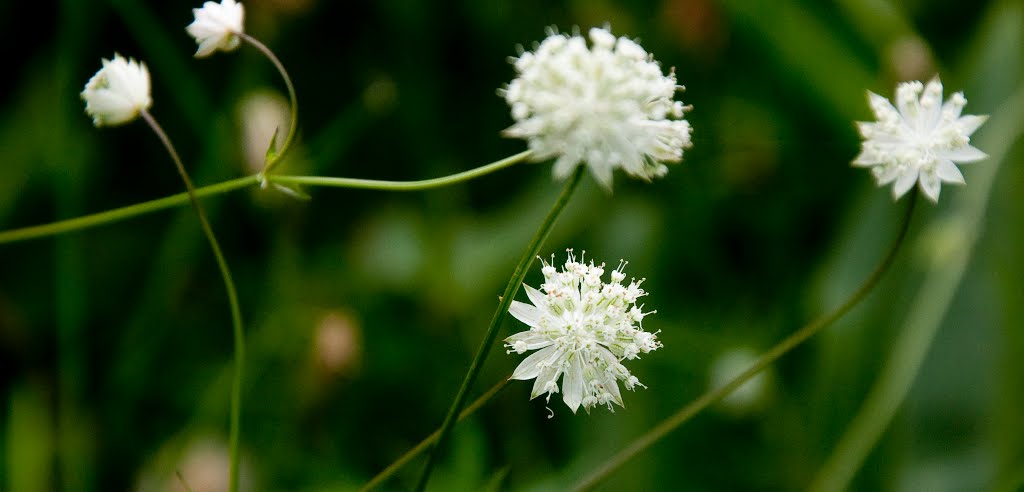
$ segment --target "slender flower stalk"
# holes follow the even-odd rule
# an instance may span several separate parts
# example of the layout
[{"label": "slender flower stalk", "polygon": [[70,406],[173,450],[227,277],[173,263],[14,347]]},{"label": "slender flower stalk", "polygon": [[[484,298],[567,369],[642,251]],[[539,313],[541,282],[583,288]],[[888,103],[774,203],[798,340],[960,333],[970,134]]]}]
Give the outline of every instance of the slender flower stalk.
[{"label": "slender flower stalk", "polygon": [[276,55],[263,43],[251,36],[243,32],[236,33],[241,39],[254,47],[267,57],[279,72],[286,86],[290,102],[291,116],[288,133],[280,149],[275,148],[276,134],[271,141],[271,147],[268,151],[266,162],[263,169],[258,175],[262,181],[261,185],[265,186],[266,178],[272,169],[282,160],[293,143],[297,132],[298,118],[298,106],[296,92],[292,81],[287,71]]},{"label": "slender flower stalk", "polygon": [[[429,448],[432,444],[436,443],[441,431],[440,427],[408,451],[360,488],[360,492],[367,492],[376,488],[382,484],[408,463]],[[502,378],[497,384],[469,405],[459,414],[458,422],[462,422],[466,418],[474,413],[509,384],[511,378]]]},{"label": "slender flower stalk", "polygon": [[957,196],[950,215],[943,217],[943,230],[951,235],[939,255],[933,256],[930,267],[925,271],[915,298],[909,301],[900,333],[893,340],[890,353],[857,412],[806,489],[812,492],[846,491],[866,459],[884,434],[911,391],[954,299],[961,288],[983,231],[992,227],[986,215],[989,209],[995,207],[994,188],[1002,166],[1010,163],[1007,154],[1024,134],[1024,128],[1018,123],[1024,120],[1024,84],[1018,84],[1016,90],[1001,102],[992,116],[992,123],[980,139],[993,163],[976,170],[972,175],[972,189]]},{"label": "slender flower stalk", "polygon": [[[276,148],[276,132],[271,141],[271,146],[267,152],[264,168],[258,175],[261,186],[267,187],[266,176],[283,158],[293,143],[297,129],[298,104],[295,89],[289,74],[275,54],[264,44],[244,31],[244,7],[234,0],[221,0],[220,4],[210,1],[205,2],[202,8],[192,9],[195,19],[185,30],[194,37],[199,46],[195,55],[197,58],[208,57],[218,50],[228,52],[235,50],[242,41],[249,43],[269,59],[283,78],[289,96],[291,111],[291,120],[287,135],[281,149]],[[287,193],[292,190],[283,188]]]},{"label": "slender flower stalk", "polygon": [[[287,185],[299,184],[312,186],[389,191],[421,191],[453,185],[475,179],[522,162],[531,154],[529,150],[467,171],[443,177],[412,181],[393,181],[311,176],[270,175],[266,177],[267,181]],[[188,191],[162,198],[80,217],[49,223],[4,231],[0,231],[0,244],[12,243],[67,233],[109,224],[147,214],[189,204],[190,200]],[[258,184],[258,176],[252,175],[194,189],[197,198],[219,195]]]},{"label": "slender flower stalk", "polygon": [[433,447],[415,490],[420,491],[424,490],[444,444],[468,395],[470,389],[474,383],[491,348],[497,337],[498,329],[508,313],[510,306],[532,263],[559,216],[564,209],[577,186],[583,173],[582,166],[571,176],[552,208],[538,229],[520,260],[499,301],[499,305],[485,334],[484,339],[470,366],[459,390],[439,431],[437,441]]},{"label": "slender flower stalk", "polygon": [[750,367],[727,383],[700,396],[660,423],[599,466],[574,487],[575,491],[590,490],[627,462],[710,406],[723,399],[777,360],[847,313],[871,292],[892,264],[906,237],[918,194],[915,190],[911,195],[910,200],[895,239],[882,260],[861,286],[842,304],[834,310],[810,322],[773,347],[763,355]]},{"label": "slender flower stalk", "polygon": [[245,358],[245,340],[241,314],[237,293],[230,270],[208,220],[204,210],[199,201],[193,184],[177,152],[166,133],[148,111],[142,109],[141,116],[157,135],[170,155],[187,189],[188,197],[199,218],[204,233],[214,254],[227,292],[232,318],[234,345],[235,368],[232,384],[229,424],[229,491],[237,492],[239,476],[239,451],[241,399],[241,392]]}]

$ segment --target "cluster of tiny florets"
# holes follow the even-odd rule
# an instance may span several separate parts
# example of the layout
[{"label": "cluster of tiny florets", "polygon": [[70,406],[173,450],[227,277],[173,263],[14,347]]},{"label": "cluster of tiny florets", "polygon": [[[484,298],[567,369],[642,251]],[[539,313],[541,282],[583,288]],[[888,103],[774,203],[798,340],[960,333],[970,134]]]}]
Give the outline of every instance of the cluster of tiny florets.
[{"label": "cluster of tiny florets", "polygon": [[985,153],[970,145],[970,135],[986,120],[986,116],[960,115],[967,101],[962,92],[954,93],[944,104],[942,84],[937,77],[925,85],[918,81],[899,83],[896,92],[896,107],[887,99],[869,91],[867,99],[878,122],[859,122],[858,127],[864,139],[861,152],[853,162],[855,166],[870,167],[880,187],[893,183],[893,196],[898,199],[918,183],[922,192],[934,203],[938,200],[941,183],[965,184],[964,179],[956,164],[974,162],[988,157]]},{"label": "cluster of tiny florets", "polygon": [[625,285],[624,261],[610,273],[610,282],[604,283],[605,264],[579,262],[569,249],[568,258],[561,271],[542,259],[544,280],[540,290],[523,285],[532,304],[513,301],[509,312],[530,329],[508,337],[504,342],[509,354],[538,350],[520,363],[510,378],[520,380],[535,379],[531,399],[546,393],[548,399],[560,390],[558,380],[563,376],[561,390],[565,404],[574,412],[581,406],[588,411],[599,404],[612,409],[612,403],[623,405],[618,385],[619,381],[629,390],[642,385],[622,363],[662,347],[657,335],[643,330],[642,321],[650,312],[645,312],[635,303],[647,293],[640,287],[643,281],[634,279]]},{"label": "cluster of tiny florets", "polygon": [[594,28],[589,31],[590,47],[582,36],[561,34],[553,30],[533,51],[526,51],[513,61],[518,76],[500,93],[511,107],[511,114],[516,123],[505,131],[505,135],[527,140],[534,161],[558,157],[552,170],[557,179],[565,178],[584,161],[599,183],[611,189],[613,169],[621,168],[629,175],[646,180],[664,175],[667,171],[666,162],[680,162],[684,149],[691,145],[691,126],[682,116],[687,107],[673,97],[682,87],[677,85],[674,72],[664,75],[659,64],[636,42],[626,37],[617,38],[604,28]]},{"label": "cluster of tiny florets", "polygon": [[240,37],[243,32],[244,10],[243,5],[233,0],[221,0],[220,4],[210,1],[205,2],[201,8],[193,9],[194,21],[186,27],[186,31],[195,39],[198,45],[197,51],[194,56],[198,58],[207,57],[219,50],[228,52],[237,48],[241,42]]},{"label": "cluster of tiny florets", "polygon": [[150,94],[150,76],[145,63],[116,54],[111,60],[102,59],[102,68],[88,81],[80,95],[86,103],[85,111],[93,120],[95,126],[114,126],[132,121],[153,104]]}]

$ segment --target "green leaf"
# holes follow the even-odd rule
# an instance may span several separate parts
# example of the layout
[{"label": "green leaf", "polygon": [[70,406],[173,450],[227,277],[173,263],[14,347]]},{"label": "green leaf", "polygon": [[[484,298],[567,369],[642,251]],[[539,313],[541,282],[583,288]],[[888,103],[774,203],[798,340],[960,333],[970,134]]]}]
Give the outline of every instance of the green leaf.
[{"label": "green leaf", "polygon": [[277,155],[277,143],[280,127],[275,127],[275,129],[268,148],[265,155],[265,163],[271,162]]}]

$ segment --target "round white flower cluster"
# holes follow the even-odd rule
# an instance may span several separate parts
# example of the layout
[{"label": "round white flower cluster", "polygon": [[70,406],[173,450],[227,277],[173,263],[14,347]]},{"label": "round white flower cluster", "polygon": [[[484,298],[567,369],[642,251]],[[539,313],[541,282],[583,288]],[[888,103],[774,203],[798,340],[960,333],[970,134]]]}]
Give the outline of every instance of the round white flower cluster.
[{"label": "round white flower cluster", "polygon": [[194,21],[186,27],[186,31],[196,40],[198,47],[195,57],[200,58],[209,56],[218,50],[229,52],[237,48],[240,43],[240,36],[243,32],[244,10],[243,6],[234,0],[223,0],[219,3],[209,1],[205,2],[201,8],[193,9]]},{"label": "round white flower cluster", "polygon": [[870,167],[880,187],[893,182],[893,197],[898,199],[918,183],[921,190],[931,201],[937,202],[942,182],[964,184],[964,178],[955,163],[971,163],[988,157],[985,153],[970,145],[970,135],[986,120],[988,116],[960,115],[967,101],[962,92],[955,93],[943,104],[943,88],[937,76],[926,85],[918,81],[899,83],[896,92],[896,107],[888,99],[868,91],[869,104],[878,122],[858,122],[858,128],[864,139],[861,152],[852,163],[856,166]]},{"label": "round white flower cluster", "polygon": [[114,126],[132,121],[153,104],[150,94],[150,76],[145,63],[123,57],[116,52],[112,60],[102,59],[102,68],[88,81],[80,95],[86,103],[85,112],[92,117],[95,126]]},{"label": "round white flower cluster", "polygon": [[630,175],[645,180],[662,176],[668,171],[665,162],[680,162],[684,149],[691,146],[691,126],[682,116],[688,108],[674,98],[676,92],[683,88],[676,83],[674,72],[664,75],[658,63],[637,43],[625,37],[617,38],[606,29],[593,27],[589,33],[591,48],[580,35],[567,36],[551,30],[548,37],[532,52],[526,51],[513,61],[518,77],[499,92],[511,107],[511,114],[516,123],[505,131],[506,136],[525,139],[533,152],[532,159],[539,161],[558,156],[552,171],[557,179],[565,179],[582,161],[587,164],[598,182],[611,190],[613,169],[621,168]]},{"label": "round white flower cluster", "polygon": [[606,405],[611,411],[613,403],[623,406],[618,381],[630,390],[641,384],[621,362],[662,347],[655,334],[642,330],[641,322],[647,314],[635,302],[647,294],[640,286],[643,280],[634,280],[623,286],[625,261],[610,273],[610,283],[603,283],[604,264],[577,262],[572,250],[568,250],[568,258],[561,271],[544,261],[542,271],[545,281],[540,290],[523,285],[532,304],[513,301],[509,313],[531,328],[504,339],[508,353],[538,350],[521,362],[510,378],[520,380],[536,379],[531,394],[531,400],[546,392],[548,401],[552,394],[559,392],[558,379],[564,374],[562,393],[565,404],[575,413],[581,405],[588,411],[598,405]]}]

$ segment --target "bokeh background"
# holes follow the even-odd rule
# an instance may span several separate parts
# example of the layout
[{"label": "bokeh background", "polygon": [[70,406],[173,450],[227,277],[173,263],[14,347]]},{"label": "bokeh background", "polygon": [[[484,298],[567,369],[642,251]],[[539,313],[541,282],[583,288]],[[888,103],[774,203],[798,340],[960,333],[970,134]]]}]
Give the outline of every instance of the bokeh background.
[{"label": "bokeh background", "polygon": [[[876,189],[868,173],[848,166],[860,145],[853,121],[870,119],[865,89],[891,97],[896,81],[941,75],[947,91],[965,90],[968,113],[993,115],[972,140],[992,158],[963,169],[969,186],[943,188],[940,204],[920,203],[902,256],[866,303],[772,367],[757,387],[702,414],[632,461],[601,486],[605,490],[804,490],[833,453],[876,381],[911,377],[909,394],[892,419],[868,412],[887,425],[849,485],[852,490],[1021,490],[1024,486],[1024,229],[1021,225],[1024,5],[1021,1],[735,0],[457,2],[248,0],[246,29],[277,52],[295,81],[300,102],[300,143],[281,172],[384,179],[419,179],[459,172],[521,151],[526,145],[499,136],[512,120],[496,91],[514,75],[507,57],[543,38],[547,25],[569,30],[610,23],[614,33],[637,38],[666,67],[675,66],[694,131],[694,146],[664,179],[648,185],[619,176],[611,196],[587,177],[542,250],[561,259],[569,246],[608,263],[629,259],[628,274],[646,278],[647,330],[658,331],[665,347],[630,366],[649,389],[625,394],[626,408],[574,415],[559,403],[528,402],[530,383],[513,382],[477,415],[458,426],[431,485],[433,490],[555,490],[565,488],[745,361],[843,300],[867,275],[893,237],[907,200],[893,203],[889,189]],[[311,188],[309,203],[254,188],[203,200],[239,285],[249,344],[242,426],[244,485],[251,490],[352,491],[440,425],[521,251],[559,191],[547,164],[527,164],[447,189],[408,194]],[[222,284],[193,212],[185,207],[55,237],[0,246],[0,491],[181,490],[176,470],[198,491],[223,490],[227,468],[226,434],[232,354],[229,313]],[[164,124],[199,185],[251,174],[287,104],[274,68],[252,48],[194,61],[194,42],[183,31],[199,1],[0,2],[1,52],[9,69],[0,82],[0,229],[6,230],[118,207],[179,192],[183,187],[160,143],[142,123],[96,130],[77,96],[86,81],[114,51],[146,61],[153,76],[154,115]],[[493,348],[475,395],[508,375],[520,359]],[[423,464],[417,460],[384,488],[408,489]],[[522,329],[509,318],[500,335]],[[526,282],[541,282],[537,266]]]}]

